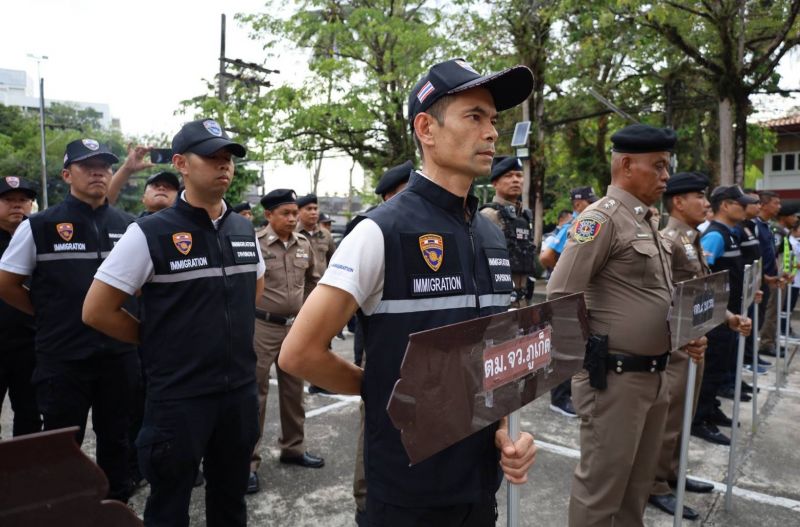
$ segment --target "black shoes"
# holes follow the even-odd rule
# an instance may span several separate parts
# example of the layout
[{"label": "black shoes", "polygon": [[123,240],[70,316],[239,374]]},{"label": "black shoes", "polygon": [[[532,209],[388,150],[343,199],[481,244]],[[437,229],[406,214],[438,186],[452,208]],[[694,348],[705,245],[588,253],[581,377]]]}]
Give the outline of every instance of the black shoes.
[{"label": "black shoes", "polygon": [[573,418],[578,416],[577,415],[570,398],[568,397],[564,399],[550,404],[550,410],[565,416]]},{"label": "black shoes", "polygon": [[709,422],[705,422],[701,424],[693,424],[691,428],[691,435],[705,440],[712,443],[722,445],[730,445],[730,439],[719,431],[718,427],[714,424]]},{"label": "black shoes", "polygon": [[[666,495],[650,495],[648,501],[652,505],[661,510],[675,517],[676,504],[676,497],[672,494],[668,494]],[[699,518],[699,514],[693,509],[683,505],[682,518],[689,520],[695,520]]]},{"label": "black shoes", "polygon": [[250,472],[247,486],[246,490],[246,494],[251,494],[259,492],[260,488],[260,484],[259,479],[256,472]]},{"label": "black shoes", "polygon": [[[718,389],[717,396],[733,400],[735,397],[735,389],[732,387],[726,387],[728,386]],[[740,394],[740,402],[748,402],[752,400],[752,397],[748,394],[742,391]]]},{"label": "black shoes", "polygon": [[307,452],[299,456],[287,457],[280,457],[279,462],[287,464],[293,464],[307,468],[320,468],[324,466],[324,459],[313,455]]},{"label": "black shoes", "polygon": [[313,394],[331,394],[333,393],[325,389],[312,384],[313,385],[310,385],[308,389],[308,393]]},{"label": "black shoes", "polygon": [[730,427],[732,426],[732,419],[725,415],[724,412],[717,407],[715,407],[708,418],[709,422],[717,426]]},{"label": "black shoes", "polygon": [[[685,481],[685,491],[695,493],[711,493],[714,489],[714,485],[696,480],[687,477]],[[677,487],[677,481],[668,481],[669,486],[673,489]]]}]

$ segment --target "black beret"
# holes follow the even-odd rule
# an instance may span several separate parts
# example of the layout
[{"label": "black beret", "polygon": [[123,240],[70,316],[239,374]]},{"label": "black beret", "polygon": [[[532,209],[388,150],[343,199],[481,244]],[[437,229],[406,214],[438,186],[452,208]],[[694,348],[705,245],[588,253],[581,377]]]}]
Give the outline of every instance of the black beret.
[{"label": "black beret", "polygon": [[32,199],[36,198],[37,194],[30,182],[24,178],[13,176],[8,176],[0,178],[0,195],[14,191],[20,191],[22,192]]},{"label": "black beret", "polygon": [[163,181],[171,185],[177,190],[180,188],[180,183],[177,177],[173,172],[167,171],[162,171],[157,173],[150,176],[146,181],[146,186],[155,183],[159,181]]},{"label": "black beret", "polygon": [[323,223],[335,223],[336,221],[332,219],[329,215],[325,213],[320,213],[318,222],[322,224]]},{"label": "black beret", "polygon": [[452,59],[434,65],[428,71],[413,87],[408,100],[409,121],[412,123],[417,114],[424,112],[438,100],[446,95],[455,94],[476,87],[483,87],[491,93],[497,112],[514,107],[528,98],[533,88],[533,75],[530,69],[521,64],[498,72],[483,76],[468,63],[462,59]]},{"label": "black beret", "polygon": [[312,203],[317,204],[318,200],[316,194],[310,193],[297,199],[297,204],[299,208],[301,208]]},{"label": "black beret", "polygon": [[111,164],[115,164],[119,161],[118,157],[112,153],[110,149],[105,145],[93,139],[86,138],[73,141],[67,144],[63,162],[63,168],[67,168],[72,163],[83,161],[90,158],[99,157]]},{"label": "black beret", "polygon": [[497,157],[493,160],[493,164],[490,179],[491,182],[512,170],[521,171],[523,167],[521,160],[514,156],[510,156],[506,157]]},{"label": "black beret", "polygon": [[242,145],[231,140],[223,128],[214,119],[199,119],[185,124],[172,140],[172,152],[179,154],[190,152],[203,156],[209,156],[221,149],[225,148],[238,157],[244,157],[247,149]]},{"label": "black beret", "polygon": [[295,204],[297,201],[297,195],[292,189],[275,189],[270,192],[261,198],[260,202],[264,209],[268,210],[272,210],[283,204]]},{"label": "black beret", "polygon": [[634,153],[671,152],[676,142],[677,137],[674,131],[669,128],[659,128],[642,124],[634,124],[621,129],[611,136],[611,140],[613,144],[613,151],[621,153]]},{"label": "black beret", "polygon": [[375,189],[375,194],[382,196],[396,189],[399,185],[408,181],[411,173],[414,169],[414,164],[410,160],[393,167],[388,170],[381,177]]},{"label": "black beret", "polygon": [[251,210],[251,206],[249,202],[242,202],[232,207],[232,211],[236,213],[240,213],[243,211],[247,210]]},{"label": "black beret", "polygon": [[758,203],[759,199],[744,193],[738,185],[733,185],[731,186],[719,186],[714,189],[711,194],[710,199],[711,203],[719,202],[726,200],[734,200],[745,206],[751,204]]},{"label": "black beret", "polygon": [[664,196],[669,196],[693,192],[703,192],[710,184],[709,180],[704,174],[697,172],[680,172],[671,176],[667,183]]},{"label": "black beret", "polygon": [[579,187],[575,188],[570,191],[570,200],[586,200],[590,203],[593,203],[598,200],[598,199],[591,186],[587,186],[583,187]]}]

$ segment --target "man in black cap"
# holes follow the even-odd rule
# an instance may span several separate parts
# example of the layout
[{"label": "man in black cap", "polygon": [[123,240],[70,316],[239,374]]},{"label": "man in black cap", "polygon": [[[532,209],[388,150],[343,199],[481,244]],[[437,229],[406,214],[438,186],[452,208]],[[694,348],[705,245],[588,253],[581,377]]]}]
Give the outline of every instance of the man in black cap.
[{"label": "man in black cap", "polygon": [[[798,224],[798,207],[790,204],[783,204],[780,208],[774,222],[773,229],[773,235],[778,266],[781,271],[782,285],[782,302],[785,302],[786,296],[791,288],[786,286],[793,282],[796,271],[791,262],[794,262],[792,249],[788,239],[791,232]],[[785,304],[780,311],[779,330],[781,335],[785,334],[786,322]],[[797,335],[790,329],[790,338],[797,338]],[[785,262],[790,262],[787,268]],[[784,258],[785,253],[790,256]]]},{"label": "man in black cap", "polygon": [[[255,306],[263,287],[264,266],[252,224],[231,210],[223,198],[234,176],[233,156],[244,157],[246,149],[232,140],[215,120],[205,119],[188,123],[172,138],[173,164],[183,178],[185,188],[173,206],[139,220],[130,227],[97,272],[82,309],[84,322],[122,341],[138,344],[147,378],[145,416],[137,441],[140,465],[151,490],[144,513],[145,526],[189,525],[188,506],[201,459],[206,482],[206,520],[208,526],[246,526],[247,514],[244,497],[248,480],[250,456],[258,436],[258,406],[253,345]],[[143,316],[140,322],[121,307],[125,297],[140,290]]]},{"label": "man in black cap", "polygon": [[[516,443],[509,438],[505,419],[493,424],[412,467],[385,409],[408,343],[408,334],[506,311],[513,288],[504,236],[477,209],[477,199],[468,191],[476,178],[489,175],[495,147],[497,112],[516,106],[529,96],[533,82],[531,71],[522,65],[484,77],[461,59],[435,64],[413,88],[409,98],[409,119],[415,143],[422,154],[422,171],[411,173],[406,190],[372,211],[343,240],[322,280],[304,305],[283,346],[278,362],[284,369],[337,393],[362,394],[365,404],[365,463],[368,485],[366,520],[369,525],[492,525],[496,519],[495,495],[504,474],[511,483],[523,483],[536,454],[532,436],[524,432]],[[368,362],[364,370],[328,350],[328,342],[357,310],[364,330]],[[423,286],[449,276],[448,287],[431,291]]]},{"label": "man in black cap", "polygon": [[251,221],[253,217],[250,202],[243,202],[238,204],[233,207],[233,211]]},{"label": "man in black cap", "polygon": [[172,206],[175,202],[180,186],[179,180],[173,172],[167,171],[161,171],[148,177],[142,198],[142,202],[145,208],[141,216],[149,215]]},{"label": "man in black cap", "polygon": [[405,188],[408,182],[410,175],[414,169],[414,163],[408,160],[387,170],[381,177],[375,189],[374,193],[381,196],[383,202],[387,201],[400,192]]},{"label": "man in black cap", "polygon": [[775,356],[778,348],[775,338],[777,329],[777,299],[776,288],[784,286],[784,278],[778,268],[774,242],[772,221],[775,219],[781,208],[781,198],[773,191],[759,191],[758,195],[761,205],[758,216],[754,223],[763,258],[763,269],[762,292],[765,298],[759,306],[760,355]]},{"label": "man in black cap", "polygon": [[[569,514],[569,526],[608,525],[641,526],[654,475],[660,444],[668,409],[668,394],[665,370],[671,347],[670,337],[666,323],[672,300],[671,265],[656,224],[652,221],[649,206],[660,199],[669,178],[670,153],[677,139],[673,130],[635,124],[624,128],[612,135],[611,182],[605,197],[586,208],[575,220],[565,248],[549,280],[547,291],[549,299],[583,291],[590,314],[591,337],[583,370],[572,378],[572,399],[581,422],[581,457],[573,478]],[[702,357],[705,343],[695,342],[689,352]]]},{"label": "man in black cap", "polygon": [[[297,195],[291,189],[276,189],[265,195],[261,201],[268,225],[256,234],[267,268],[264,293],[257,304],[254,344],[257,357],[257,378],[259,393],[259,432],[263,434],[267,398],[269,389],[269,371],[277,359],[282,344],[304,300],[319,281],[316,263],[317,255],[310,240],[296,229],[298,221]],[[278,440],[280,450],[280,462],[311,468],[322,468],[325,460],[306,451],[304,433],[303,380],[289,374],[276,365],[279,396],[281,435]],[[260,488],[257,472],[262,460],[258,442],[251,458],[249,492],[255,492]]]},{"label": "man in black cap", "polygon": [[326,229],[330,234],[332,229],[332,223],[336,222],[331,216],[326,213],[320,213],[318,222],[321,228]]},{"label": "man in black cap", "polygon": [[[81,321],[80,312],[94,273],[124,233],[133,217],[108,205],[106,196],[113,165],[119,160],[107,147],[93,139],[86,138],[70,142],[66,148],[61,176],[71,189],[64,201],[33,216],[18,227],[0,263],[0,298],[21,311],[36,316],[36,368],[33,378],[39,410],[43,417],[45,431],[78,425],[77,442],[82,443],[90,408],[97,441],[97,461],[109,480],[109,498],[127,502],[131,489],[127,460],[131,396],[139,381],[139,360],[134,346],[99,333]],[[128,310],[135,312],[136,302],[127,295],[123,298]],[[24,285],[30,279],[30,292]]]},{"label": "man in black cap", "polygon": [[305,236],[312,244],[315,253],[316,261],[316,273],[321,277],[324,273],[331,258],[336,249],[336,245],[329,230],[319,228],[318,224],[319,216],[318,197],[314,194],[310,193],[297,199],[298,214],[297,231]]},{"label": "man in black cap", "polygon": [[[669,216],[667,226],[660,232],[670,245],[673,282],[677,283],[706,275],[711,272],[705,261],[697,227],[704,221],[709,204],[704,193],[710,181],[702,174],[693,172],[682,172],[672,176],[668,182],[664,197],[664,206]],[[684,349],[672,351],[666,371],[667,381],[669,385],[669,409],[656,470],[655,479],[649,502],[664,512],[675,515],[676,499],[670,487],[676,486],[680,456],[680,437],[690,354]],[[685,489],[690,492],[707,493],[713,491],[714,486],[687,477]],[[733,329],[748,333],[750,322],[730,313],[728,313],[728,325]],[[695,407],[703,374],[704,361],[695,360],[697,367],[695,391]],[[684,506],[683,517],[692,521],[700,515],[689,506]],[[711,415],[711,423],[721,424],[724,417],[730,427],[730,420],[720,413]]]},{"label": "man in black cap", "polygon": [[[735,232],[735,226],[745,219],[745,207],[756,202],[755,198],[745,194],[739,186],[718,186],[711,194],[710,201],[714,217],[702,236],[701,241],[705,258],[712,272],[728,270],[730,289],[728,309],[732,314],[741,314],[741,298],[745,264],[739,245],[740,240]],[[735,371],[737,334],[729,327],[722,324],[708,333],[708,350],[706,354],[704,371],[692,428],[692,435],[716,444],[729,445],[731,440],[719,431],[718,425],[729,426],[729,419],[718,408],[717,395],[733,398],[733,387],[727,384],[731,371]],[[741,400],[750,400],[750,396],[742,392]]]},{"label": "man in black cap", "polygon": [[[3,351],[0,355],[0,408],[7,392],[14,412],[13,425],[13,436],[40,432],[42,424],[36,403],[35,394],[31,381],[35,366],[35,357],[34,344],[35,330],[33,317],[11,306],[0,300],[0,340],[3,344]],[[0,177],[0,258],[5,252],[16,229],[31,213],[32,205],[37,193],[26,179],[14,176]]]},{"label": "man in black cap", "polygon": [[490,181],[496,191],[493,201],[484,205],[479,211],[503,231],[509,253],[514,291],[512,292],[511,307],[516,308],[526,307],[532,296],[535,283],[535,247],[532,234],[532,223],[533,217],[531,211],[522,207],[522,195],[523,181],[522,162],[514,156],[502,158],[496,158],[493,164]]}]

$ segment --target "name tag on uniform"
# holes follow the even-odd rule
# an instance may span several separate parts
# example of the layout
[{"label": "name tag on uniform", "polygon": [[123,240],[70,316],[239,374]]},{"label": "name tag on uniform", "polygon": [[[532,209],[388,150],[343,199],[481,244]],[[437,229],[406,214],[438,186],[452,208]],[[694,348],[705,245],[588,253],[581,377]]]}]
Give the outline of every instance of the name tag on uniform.
[{"label": "name tag on uniform", "polygon": [[243,264],[254,264],[258,262],[258,254],[256,244],[256,240],[254,236],[238,235],[231,235],[228,237],[233,256],[234,263],[238,265]]},{"label": "name tag on uniform", "polygon": [[514,287],[511,272],[510,260],[508,252],[503,249],[496,249],[486,248],[485,250],[493,292],[500,293],[511,292]]}]

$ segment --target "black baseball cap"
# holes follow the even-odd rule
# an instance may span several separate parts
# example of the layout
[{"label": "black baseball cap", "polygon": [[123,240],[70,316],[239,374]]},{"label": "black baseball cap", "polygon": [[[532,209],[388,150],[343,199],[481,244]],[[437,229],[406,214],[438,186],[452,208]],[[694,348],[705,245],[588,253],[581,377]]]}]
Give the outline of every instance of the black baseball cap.
[{"label": "black baseball cap", "polygon": [[172,186],[177,190],[180,188],[180,183],[177,177],[173,172],[167,171],[161,171],[148,177],[146,181],[146,186],[150,185],[157,182],[162,181]]},{"label": "black baseball cap", "polygon": [[297,202],[298,208],[301,208],[312,203],[317,204],[318,200],[316,194],[312,193],[307,194],[307,195],[297,198]]},{"label": "black baseball cap", "polygon": [[730,186],[718,186],[711,192],[710,200],[713,204],[724,200],[734,200],[744,206],[751,204],[759,203],[759,199],[744,193],[742,189],[737,185]]},{"label": "black baseball cap", "polygon": [[268,210],[272,210],[281,205],[288,204],[293,204],[297,202],[297,196],[294,190],[288,189],[275,189],[268,193],[263,197],[261,198],[260,202],[264,209]]},{"label": "black baseball cap", "polygon": [[458,93],[477,87],[482,87],[490,90],[497,112],[511,108],[523,102],[530,94],[533,88],[533,74],[528,67],[520,65],[487,75],[481,75],[466,61],[459,58],[435,64],[416,84],[409,95],[408,104],[408,116],[411,124],[417,114],[424,112],[436,101],[444,96]]},{"label": "black baseball cap", "polygon": [[93,139],[87,138],[71,141],[66,147],[63,163],[63,168],[67,168],[70,164],[96,157],[102,158],[110,164],[114,164],[119,162],[119,158],[111,152],[107,146]]},{"label": "black baseball cap", "polygon": [[322,224],[325,223],[335,223],[336,221],[326,213],[321,213],[319,217],[318,223]]},{"label": "black baseball cap", "polygon": [[3,177],[0,177],[0,195],[14,191],[20,191],[26,194],[31,199],[36,199],[37,194],[30,182],[24,178],[15,176],[7,176]]},{"label": "black baseball cap", "polygon": [[620,153],[630,153],[634,154],[660,152],[671,152],[678,138],[673,130],[669,128],[659,128],[643,124],[634,124],[625,127],[612,135],[611,140],[613,144],[613,151]]},{"label": "black baseball cap", "polygon": [[249,202],[242,202],[232,207],[232,211],[236,213],[240,213],[246,210],[251,210],[251,206]]},{"label": "black baseball cap", "polygon": [[585,200],[591,203],[595,203],[598,199],[592,187],[590,186],[584,186],[571,189],[570,194],[570,200]]},{"label": "black baseball cap", "polygon": [[414,163],[409,160],[401,164],[393,167],[386,171],[381,177],[374,191],[375,194],[383,196],[388,193],[396,189],[399,185],[408,181],[411,173],[414,169]]},{"label": "black baseball cap", "polygon": [[231,140],[223,128],[214,119],[199,119],[185,124],[172,140],[172,151],[177,154],[194,153],[203,156],[209,156],[221,149],[226,148],[234,155],[238,157],[246,157],[246,148],[242,145]]},{"label": "black baseball cap", "polygon": [[694,192],[704,192],[709,185],[709,180],[704,174],[697,172],[680,172],[670,177],[667,183],[666,189],[663,194],[665,196],[670,196]]},{"label": "black baseball cap", "polygon": [[491,172],[490,182],[496,180],[510,171],[521,171],[523,167],[521,160],[514,156],[509,156],[505,157],[494,157],[493,164]]}]

